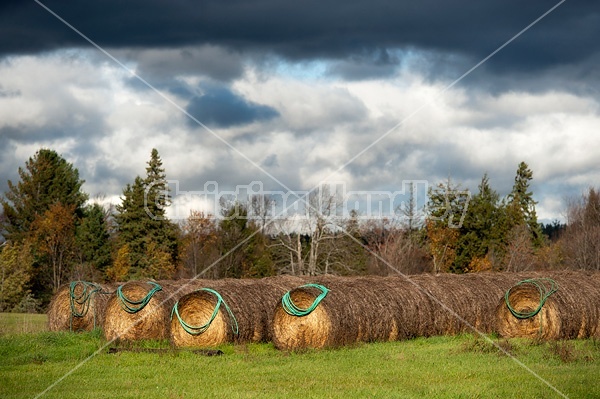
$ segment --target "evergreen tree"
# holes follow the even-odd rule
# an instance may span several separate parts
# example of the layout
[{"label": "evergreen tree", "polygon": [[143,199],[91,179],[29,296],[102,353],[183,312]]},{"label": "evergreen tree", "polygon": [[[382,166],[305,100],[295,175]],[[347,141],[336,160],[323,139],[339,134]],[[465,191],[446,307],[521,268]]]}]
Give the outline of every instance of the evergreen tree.
[{"label": "evergreen tree", "polygon": [[138,175],[132,185],[128,184],[123,191],[122,203],[116,206],[117,214],[114,216],[118,226],[119,248],[127,245],[128,249],[129,263],[131,267],[127,268],[129,272],[135,275],[137,271],[145,266],[143,262],[149,232],[150,216],[145,212],[144,201],[144,187],[143,180]]},{"label": "evergreen tree", "polygon": [[79,179],[79,171],[54,151],[49,149],[40,149],[26,163],[25,168],[17,169],[21,180],[16,184],[8,180],[9,191],[5,193],[5,198],[0,198],[4,216],[3,223],[6,238],[15,241],[20,241],[28,234],[30,227],[34,220],[48,210],[52,204],[60,203],[64,206],[72,206],[78,218],[82,215],[82,208],[89,196],[80,189],[84,181]]},{"label": "evergreen tree", "polygon": [[171,203],[170,193],[165,171],[163,167],[162,161],[156,149],[152,149],[151,156],[146,168],[146,177],[144,181],[146,207],[147,212],[153,217],[157,219],[166,219],[166,209]]},{"label": "evergreen tree", "polygon": [[464,217],[469,205],[469,195],[465,190],[461,190],[459,185],[454,185],[449,178],[445,183],[440,183],[434,188],[428,189],[428,197],[426,225],[427,239],[430,253],[433,258],[434,268],[434,272],[447,271],[458,272],[463,271],[455,264],[457,253],[457,246],[461,227],[464,222]]},{"label": "evergreen tree", "polygon": [[128,184],[123,192],[122,203],[116,207],[117,211],[116,219],[118,226],[120,246],[127,244],[129,248],[130,275],[139,277],[143,276],[147,277],[156,272],[150,272],[150,268],[157,268],[152,256],[160,253],[160,263],[162,266],[162,253],[168,253],[172,266],[177,262],[178,252],[178,233],[177,226],[166,217],[166,209],[170,204],[170,197],[165,172],[160,158],[156,149],[152,149],[151,158],[146,169],[147,174],[145,180],[138,176],[132,185]]},{"label": "evergreen tree", "polygon": [[504,217],[504,212],[500,202],[498,193],[491,188],[487,174],[485,174],[480,182],[477,193],[471,200],[463,223],[460,229],[460,235],[457,245],[457,254],[455,262],[456,268],[465,271],[476,271],[489,270],[492,266],[489,256],[492,252],[502,251],[502,244]]},{"label": "evergreen tree", "polygon": [[544,243],[544,237],[538,222],[535,207],[537,202],[533,200],[533,194],[529,190],[530,182],[533,178],[533,173],[525,162],[521,162],[518,167],[513,188],[507,199],[507,231],[524,224],[528,229],[534,246],[539,247]]},{"label": "evergreen tree", "polygon": [[162,161],[156,149],[152,149],[151,156],[146,168],[146,177],[144,181],[144,187],[145,191],[144,204],[146,213],[151,216],[149,229],[150,235],[150,239],[156,243],[157,249],[170,255],[171,262],[174,264],[178,261],[179,243],[179,235],[178,226],[171,222],[166,215],[166,208],[171,205],[171,198],[168,183]]},{"label": "evergreen tree", "polygon": [[29,239],[31,245],[20,247],[30,249],[34,255],[30,283],[31,292],[44,304],[50,297],[55,287],[67,278],[72,266],[72,258],[74,226],[82,215],[84,204],[89,196],[81,190],[84,181],[80,179],[78,170],[53,150],[42,148],[34,156],[29,158],[24,167],[18,169],[20,180],[16,184],[9,180],[8,185],[9,189],[0,200],[3,215],[1,229],[5,237],[16,244],[22,244]]},{"label": "evergreen tree", "polygon": [[90,264],[94,269],[104,273],[106,268],[111,264],[111,243],[104,209],[99,204],[95,203],[84,208],[84,216],[76,230],[76,237],[79,259],[80,262]]}]

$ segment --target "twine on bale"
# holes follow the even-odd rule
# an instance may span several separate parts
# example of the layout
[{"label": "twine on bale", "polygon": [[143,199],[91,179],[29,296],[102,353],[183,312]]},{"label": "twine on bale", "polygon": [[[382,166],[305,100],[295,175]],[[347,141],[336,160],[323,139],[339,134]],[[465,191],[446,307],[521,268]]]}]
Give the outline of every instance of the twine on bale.
[{"label": "twine on bale", "polygon": [[142,299],[138,300],[134,300],[127,297],[122,291],[122,286],[117,287],[117,296],[120,301],[121,308],[127,312],[131,314],[137,313],[145,307],[152,298],[155,293],[162,290],[161,286],[154,282],[150,281],[147,283],[154,286]]},{"label": "twine on bale", "polygon": [[311,287],[319,289],[321,292],[321,294],[315,298],[312,304],[307,308],[301,308],[297,306],[293,301],[290,295],[290,291],[286,292],[282,298],[282,306],[285,312],[289,314],[289,315],[301,317],[310,314],[328,294],[329,289],[322,285],[318,284],[311,283],[300,286],[299,288],[304,288]]},{"label": "twine on bale", "polygon": [[221,304],[223,304],[233,322],[231,327],[234,334],[239,335],[239,327],[236,319],[232,311],[219,293],[213,289],[207,288],[202,288],[196,291],[205,291],[211,293],[216,296],[217,302],[210,318],[204,325],[198,326],[194,326],[187,323],[183,320],[179,313],[178,307],[180,302],[178,300],[173,307],[171,314],[171,321],[173,318],[173,314],[175,314],[181,326],[188,334],[195,335],[199,335],[205,332],[213,322],[219,311]]}]

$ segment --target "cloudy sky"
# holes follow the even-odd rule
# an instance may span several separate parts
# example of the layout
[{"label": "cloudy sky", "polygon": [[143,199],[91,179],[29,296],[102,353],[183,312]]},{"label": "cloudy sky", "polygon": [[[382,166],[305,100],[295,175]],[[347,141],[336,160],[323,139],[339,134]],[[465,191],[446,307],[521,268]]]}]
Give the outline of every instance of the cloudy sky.
[{"label": "cloudy sky", "polygon": [[[204,192],[207,182],[215,182],[222,191],[260,181],[264,190],[309,190],[323,180],[341,182],[348,191],[398,191],[405,181],[425,181],[432,186],[449,178],[474,191],[485,172],[500,195],[510,192],[518,164],[524,160],[534,173],[532,187],[540,220],[563,219],[567,199],[578,197],[590,187],[600,187],[600,67],[600,6],[595,1],[419,1],[182,1],[168,2],[149,0],[69,2],[51,1],[3,1],[0,6],[0,191],[6,192],[8,180],[18,181],[17,169],[41,147],[54,149],[77,167],[91,197],[117,202],[124,186],[143,173],[152,148],[158,149],[169,179],[178,181],[180,191]],[[208,205],[180,197],[180,209]]]}]

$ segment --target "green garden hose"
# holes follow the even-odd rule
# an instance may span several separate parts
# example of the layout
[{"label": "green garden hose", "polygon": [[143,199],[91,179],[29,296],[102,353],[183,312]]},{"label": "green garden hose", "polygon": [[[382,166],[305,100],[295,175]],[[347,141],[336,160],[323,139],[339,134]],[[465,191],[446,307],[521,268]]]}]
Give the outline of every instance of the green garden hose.
[{"label": "green garden hose", "polygon": [[[69,294],[71,314],[70,315],[70,330],[73,331],[73,317],[83,317],[88,313],[92,296],[94,294],[102,290],[98,284],[84,281],[71,281],[69,288]],[[75,292],[77,286],[83,285],[82,293],[78,295]],[[94,328],[96,327],[95,314],[94,312]],[[79,305],[80,310],[76,309]]]},{"label": "green garden hose", "polygon": [[171,312],[171,321],[175,313],[180,324],[185,331],[191,335],[199,335],[205,332],[210,326],[217,315],[222,303],[224,305],[232,321],[232,330],[236,336],[239,334],[239,329],[237,321],[232,311],[219,293],[213,289],[207,288],[202,288],[193,292],[206,291],[216,296],[217,302],[210,318],[204,325],[198,326],[194,326],[187,323],[180,316],[178,309],[178,305],[179,301],[176,302]]},{"label": "green garden hose", "polygon": [[291,315],[300,317],[305,316],[311,313],[327,295],[330,289],[318,284],[305,284],[297,288],[310,288],[310,287],[319,289],[321,291],[320,295],[316,297],[312,304],[308,308],[304,309],[297,307],[293,302],[290,296],[289,290],[282,298],[282,305],[285,312]]},{"label": "green garden hose", "polygon": [[125,295],[122,291],[122,286],[117,287],[117,297],[120,301],[122,309],[131,314],[137,313],[145,307],[149,302],[155,293],[162,290],[162,287],[158,284],[154,282],[149,281],[148,284],[152,285],[153,287],[141,300],[135,301],[128,298]]},{"label": "green garden hose", "polygon": [[[535,279],[529,279],[521,281],[508,290],[505,295],[505,300],[507,307],[516,318],[523,319],[527,319],[535,316],[540,312],[549,296],[556,292],[558,289],[558,285],[553,279],[547,278],[539,278]],[[540,295],[540,301],[538,306],[535,310],[528,312],[522,312],[518,311],[512,307],[509,300],[509,296],[512,289],[523,284],[531,284],[537,288]]]}]

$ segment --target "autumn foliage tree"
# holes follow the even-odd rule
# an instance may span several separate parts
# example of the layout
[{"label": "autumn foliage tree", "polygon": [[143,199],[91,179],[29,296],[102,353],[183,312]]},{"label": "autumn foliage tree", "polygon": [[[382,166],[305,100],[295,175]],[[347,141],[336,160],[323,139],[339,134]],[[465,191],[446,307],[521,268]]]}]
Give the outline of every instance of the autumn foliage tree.
[{"label": "autumn foliage tree", "polygon": [[457,252],[457,247],[460,236],[460,230],[469,205],[470,195],[468,191],[461,189],[459,185],[454,185],[449,178],[445,183],[439,183],[435,188],[430,188],[428,194],[429,200],[427,205],[428,213],[425,224],[428,245],[430,253],[433,258],[434,272],[446,272],[450,271],[457,272],[462,271],[455,263]]},{"label": "autumn foliage tree", "polygon": [[37,250],[39,257],[39,267],[43,270],[48,271],[45,274],[49,281],[53,294],[66,281],[74,255],[75,237],[75,221],[74,206],[57,203],[50,205],[48,210],[34,220],[31,227],[32,234]]},{"label": "autumn foliage tree", "polygon": [[[1,230],[5,238],[22,248],[28,248],[34,256],[29,288],[38,299],[45,303],[58,285],[67,278],[70,269],[73,249],[74,225],[83,213],[83,207],[89,196],[81,188],[84,181],[80,179],[78,170],[53,150],[42,148],[26,161],[25,166],[18,169],[20,180],[16,182],[8,181],[8,190],[0,200],[2,208]],[[28,239],[31,245],[23,245]]]},{"label": "autumn foliage tree", "polygon": [[33,260],[30,248],[30,243],[24,241],[23,243],[5,242],[0,248],[0,312],[5,312],[17,309],[19,304],[31,294],[28,284],[32,276]]},{"label": "autumn foliage tree", "polygon": [[8,181],[9,190],[5,193],[5,197],[0,199],[3,211],[3,222],[4,234],[6,238],[15,241],[22,241],[29,233],[30,227],[34,220],[48,210],[54,204],[58,203],[70,208],[79,217],[82,213],[82,209],[89,196],[81,190],[84,180],[79,179],[79,171],[53,150],[47,149],[41,149],[27,161],[24,168],[17,169],[21,180],[16,183]]},{"label": "autumn foliage tree", "polygon": [[129,245],[125,244],[120,246],[118,250],[115,258],[111,266],[109,266],[105,271],[107,281],[115,282],[126,281],[130,272],[131,267],[131,259]]}]

